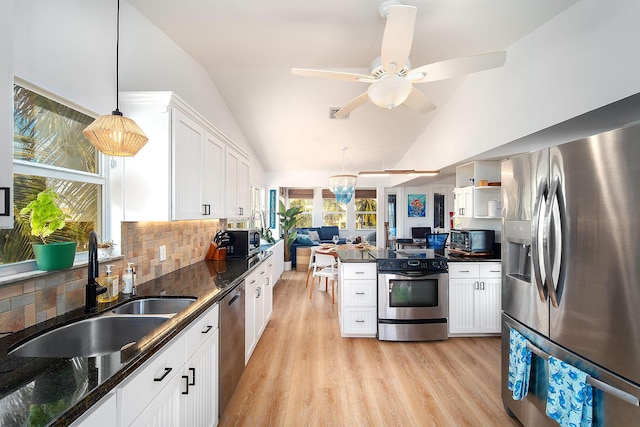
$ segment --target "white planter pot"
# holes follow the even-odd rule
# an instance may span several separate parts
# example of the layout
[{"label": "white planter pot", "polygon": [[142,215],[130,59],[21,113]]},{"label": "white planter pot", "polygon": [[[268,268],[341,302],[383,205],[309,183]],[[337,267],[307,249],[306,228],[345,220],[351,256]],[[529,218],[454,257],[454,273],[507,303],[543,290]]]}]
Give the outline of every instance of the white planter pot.
[{"label": "white planter pot", "polygon": [[290,271],[292,269],[292,265],[291,261],[288,261],[284,262],[284,270],[286,271]]}]

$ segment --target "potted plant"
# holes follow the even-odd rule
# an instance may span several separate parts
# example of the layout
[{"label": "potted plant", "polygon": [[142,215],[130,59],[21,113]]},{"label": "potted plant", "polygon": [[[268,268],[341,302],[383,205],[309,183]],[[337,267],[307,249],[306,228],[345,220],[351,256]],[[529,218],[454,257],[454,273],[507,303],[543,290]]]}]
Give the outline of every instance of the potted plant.
[{"label": "potted plant", "polygon": [[266,215],[260,211],[256,211],[260,219],[260,226],[259,231],[261,240],[271,244],[275,243],[275,239],[273,238],[272,231],[266,222]]},{"label": "potted plant", "polygon": [[293,230],[298,220],[298,216],[302,211],[302,207],[294,207],[287,209],[281,200],[279,204],[280,210],[278,214],[280,221],[280,229],[284,242],[284,254],[285,270],[291,270],[290,251],[290,247],[297,237],[297,232]]},{"label": "potted plant", "polygon": [[32,236],[38,236],[42,243],[33,243],[32,245],[38,269],[41,270],[57,270],[72,267],[77,247],[77,242],[73,241],[63,242],[47,242],[47,240],[55,231],[63,229],[66,224],[66,219],[70,217],[62,211],[58,204],[59,196],[50,188],[39,193],[36,198],[32,201],[20,211],[20,215],[29,216],[29,222]]}]

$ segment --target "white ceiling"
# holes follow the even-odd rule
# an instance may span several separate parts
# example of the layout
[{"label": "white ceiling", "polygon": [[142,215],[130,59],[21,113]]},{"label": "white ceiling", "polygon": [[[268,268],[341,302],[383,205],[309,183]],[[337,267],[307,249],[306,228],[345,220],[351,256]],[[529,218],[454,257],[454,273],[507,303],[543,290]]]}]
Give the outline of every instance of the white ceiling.
[{"label": "white ceiling", "polygon": [[[394,167],[439,110],[423,115],[404,106],[385,110],[368,103],[352,112],[348,120],[329,119],[329,107],[341,107],[368,88],[365,84],[290,75],[291,67],[340,70],[368,74],[370,62],[379,56],[385,22],[377,13],[378,1],[366,0],[208,0],[127,0],[205,67],[267,171],[302,170],[336,171],[342,169],[342,154],[338,147],[349,146],[345,159],[346,170],[351,172]],[[418,8],[413,44],[409,58],[413,67],[452,58],[503,50],[579,0],[404,0]],[[463,80],[457,79],[415,85],[438,106],[443,106]]]}]

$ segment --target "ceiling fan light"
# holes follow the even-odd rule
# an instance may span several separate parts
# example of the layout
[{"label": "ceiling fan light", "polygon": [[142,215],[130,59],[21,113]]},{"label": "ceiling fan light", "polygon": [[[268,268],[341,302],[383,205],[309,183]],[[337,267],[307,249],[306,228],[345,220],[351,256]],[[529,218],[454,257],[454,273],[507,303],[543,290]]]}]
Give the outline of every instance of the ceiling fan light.
[{"label": "ceiling fan light", "polygon": [[392,109],[401,104],[407,99],[412,89],[412,83],[396,74],[382,78],[369,86],[368,91],[368,96],[374,104],[382,108]]}]

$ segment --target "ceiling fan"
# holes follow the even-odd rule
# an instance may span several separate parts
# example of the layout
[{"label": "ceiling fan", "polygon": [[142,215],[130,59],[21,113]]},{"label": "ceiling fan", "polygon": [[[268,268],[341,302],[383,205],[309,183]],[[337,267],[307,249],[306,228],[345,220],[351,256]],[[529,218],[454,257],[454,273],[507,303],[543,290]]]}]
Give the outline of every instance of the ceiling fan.
[{"label": "ceiling fan", "polygon": [[387,19],[383,36],[381,55],[370,64],[370,75],[335,71],[292,68],[291,73],[297,75],[370,83],[369,89],[352,100],[335,113],[335,117],[343,117],[369,100],[380,107],[390,109],[402,104],[425,114],[437,108],[424,94],[413,86],[414,83],[424,83],[447,79],[502,66],[505,62],[506,52],[501,51],[453,59],[429,64],[412,69],[408,58],[412,43],[416,17],[416,7],[402,4],[396,0],[382,2],[378,9],[379,14]]}]

